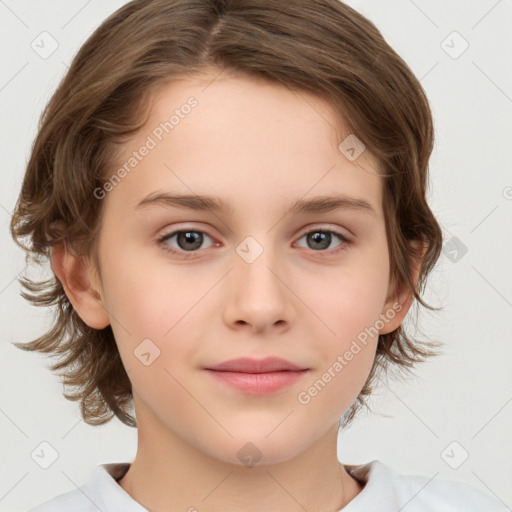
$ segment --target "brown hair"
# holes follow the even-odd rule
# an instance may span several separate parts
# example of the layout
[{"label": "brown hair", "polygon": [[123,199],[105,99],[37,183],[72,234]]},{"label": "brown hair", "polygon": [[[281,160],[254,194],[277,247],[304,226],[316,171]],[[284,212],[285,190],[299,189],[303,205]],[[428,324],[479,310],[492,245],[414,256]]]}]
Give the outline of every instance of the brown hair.
[{"label": "brown hair", "polygon": [[[16,242],[27,251],[27,262],[48,258],[52,244],[67,243],[79,254],[98,262],[96,242],[100,228],[103,202],[94,197],[93,191],[104,184],[117,146],[144,125],[149,110],[143,107],[157,87],[176,78],[212,67],[279,83],[291,89],[312,93],[329,101],[353,133],[378,160],[383,172],[383,201],[393,284],[411,291],[422,306],[435,310],[421,299],[427,276],[440,256],[442,232],[427,203],[428,162],[434,143],[432,116],[424,90],[405,63],[385,41],[379,31],[369,20],[338,0],[133,0],[114,13],[85,41],[43,113],[12,220],[11,233]],[[56,306],[55,322],[48,332],[27,344],[15,343],[16,347],[61,357],[50,369],[62,371],[63,385],[76,389],[64,397],[80,401],[83,420],[94,426],[108,422],[114,415],[127,425],[136,427],[130,381],[124,369],[110,325],[100,330],[87,326],[74,310],[59,280],[54,276],[43,282],[20,277],[24,298],[39,306]],[[415,364],[436,353],[437,342],[413,340],[402,327],[379,337],[376,359],[364,388],[343,417],[343,427],[349,424],[372,390],[378,371],[392,367],[409,371]],[[414,241],[424,249],[417,286],[411,277],[415,254]],[[60,221],[64,229],[56,230],[52,224]],[[31,243],[26,247],[20,240],[28,236]]]}]

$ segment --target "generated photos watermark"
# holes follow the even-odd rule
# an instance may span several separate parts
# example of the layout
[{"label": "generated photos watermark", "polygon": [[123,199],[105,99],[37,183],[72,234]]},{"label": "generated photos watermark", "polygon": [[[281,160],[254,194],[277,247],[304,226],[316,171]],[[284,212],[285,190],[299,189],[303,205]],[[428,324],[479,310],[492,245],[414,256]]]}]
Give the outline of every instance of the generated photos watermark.
[{"label": "generated photos watermark", "polygon": [[111,191],[161,142],[167,134],[171,133],[180,123],[198,104],[198,100],[193,96],[188,98],[186,103],[175,109],[169,119],[162,122],[152,130],[151,134],[148,135],[144,143],[137,150],[133,151],[131,156],[119,167],[101,187],[95,188],[93,194],[96,199],[101,200],[105,198],[107,193]]},{"label": "generated photos watermark", "polygon": [[401,311],[403,307],[401,303],[395,302],[385,313],[380,315],[378,320],[376,320],[372,326],[367,327],[358,334],[356,339],[353,339],[349,348],[342,355],[338,355],[336,359],[315,383],[306,389],[298,393],[297,398],[300,404],[305,405],[309,404],[313,398],[317,396],[349,363],[362,349],[361,345],[366,346],[369,339],[378,335],[381,329]]}]

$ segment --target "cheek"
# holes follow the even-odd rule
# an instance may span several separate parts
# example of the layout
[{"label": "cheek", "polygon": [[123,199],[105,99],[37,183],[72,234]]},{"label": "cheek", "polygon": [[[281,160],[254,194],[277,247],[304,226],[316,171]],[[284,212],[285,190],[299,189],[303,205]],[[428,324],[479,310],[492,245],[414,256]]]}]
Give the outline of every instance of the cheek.
[{"label": "cheek", "polygon": [[355,345],[350,352],[350,361],[346,356],[346,352],[340,351],[321,372],[317,375],[300,390],[297,396],[298,407],[302,408],[302,413],[312,417],[322,418],[322,424],[332,424],[338,421],[341,416],[352,404],[357,398],[369,374],[375,356],[375,348],[373,342],[365,345],[360,343],[356,350]]},{"label": "cheek", "polygon": [[325,323],[324,334],[326,339],[332,347],[342,348],[344,343],[355,337],[366,328],[373,326],[381,313],[388,293],[389,265],[386,245],[379,251],[375,251],[378,256],[384,253],[384,257],[375,257],[371,254],[365,258],[365,254],[358,253],[335,269],[331,268],[326,271],[325,278],[321,280],[317,279],[304,281],[303,296],[307,297],[307,303],[316,314]]},{"label": "cheek", "polygon": [[192,307],[207,290],[207,283],[186,272],[181,268],[162,264],[148,258],[144,261],[141,257],[134,257],[127,255],[131,250],[122,251],[117,249],[118,258],[109,262],[109,266],[104,269],[106,278],[104,286],[106,291],[106,307],[113,320],[113,324],[118,323],[135,336],[162,338]]},{"label": "cheek", "polygon": [[335,334],[324,329],[322,336],[318,336],[320,347],[317,352],[320,358],[311,379],[305,382],[297,397],[298,402],[309,414],[325,418],[327,423],[337,421],[356,399],[367,379],[374,361],[378,340],[378,330],[376,326],[382,304],[370,294],[366,295],[359,293],[349,297],[345,303],[345,296],[338,301],[339,309],[332,308],[332,302],[328,302],[332,310],[324,309],[324,318]]},{"label": "cheek", "polygon": [[378,339],[378,330],[377,325],[387,293],[388,285],[388,258],[359,258],[357,263],[340,268],[338,272],[330,272],[329,279],[325,279],[323,287],[318,287],[316,282],[308,283],[308,303],[322,321],[316,331],[320,341],[318,353],[321,357],[321,361],[311,379],[305,383],[297,397],[298,404],[309,414],[323,417],[327,423],[337,421],[342,413],[346,411],[357,397],[367,379],[374,361]]},{"label": "cheek", "polygon": [[136,389],[139,383],[143,388],[160,389],[174,389],[170,395],[180,396],[180,389],[172,379],[170,372],[179,380],[186,367],[181,363],[186,360],[193,365],[195,345],[192,341],[199,327],[208,323],[202,316],[208,300],[203,300],[215,282],[213,275],[203,280],[180,269],[164,265],[147,264],[134,258],[125,257],[117,259],[115,267],[107,268],[105,274],[110,276],[110,281],[105,283],[105,287],[108,291],[106,305],[112,320],[111,324],[123,363]]}]

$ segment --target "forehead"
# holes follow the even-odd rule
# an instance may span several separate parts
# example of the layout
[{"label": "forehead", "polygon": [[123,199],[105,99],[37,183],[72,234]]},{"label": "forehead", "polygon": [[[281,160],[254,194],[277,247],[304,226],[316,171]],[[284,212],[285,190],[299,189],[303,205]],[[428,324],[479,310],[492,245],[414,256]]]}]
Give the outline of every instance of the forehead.
[{"label": "forehead", "polygon": [[[325,194],[333,190],[367,197],[376,210],[380,209],[381,193],[378,161],[366,150],[354,162],[338,147],[347,136],[353,137],[329,102],[310,93],[290,89],[280,84],[217,71],[199,74],[185,76],[159,87],[154,91],[146,124],[137,134],[120,147],[112,173],[124,166],[127,174],[109,195],[109,200],[122,195],[124,204],[134,207],[143,195],[167,188],[193,194],[212,194],[236,201],[253,201],[254,206],[276,200],[294,199],[310,194]],[[145,146],[151,149],[141,151]]]}]

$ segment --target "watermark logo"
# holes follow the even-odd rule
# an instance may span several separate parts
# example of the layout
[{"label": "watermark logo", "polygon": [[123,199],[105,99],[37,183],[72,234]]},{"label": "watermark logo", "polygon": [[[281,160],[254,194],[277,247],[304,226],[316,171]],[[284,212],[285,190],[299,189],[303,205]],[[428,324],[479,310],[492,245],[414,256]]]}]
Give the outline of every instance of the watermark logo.
[{"label": "watermark logo", "polygon": [[468,251],[467,246],[458,238],[454,236],[447,241],[443,246],[442,251],[445,256],[453,263],[458,263],[462,258]]},{"label": "watermark logo", "polygon": [[469,48],[469,44],[467,40],[457,31],[452,31],[441,43],[441,48],[453,59],[457,59]]},{"label": "watermark logo", "polygon": [[56,39],[47,31],[42,31],[31,43],[31,47],[35,53],[39,54],[39,57],[45,60],[47,59],[58,49],[59,45]]},{"label": "watermark logo", "polygon": [[461,444],[456,441],[452,441],[441,453],[441,457],[449,467],[453,469],[457,469],[469,458],[469,454],[465,448]]},{"label": "watermark logo", "polygon": [[263,247],[252,236],[248,236],[237,246],[236,251],[238,255],[248,263],[252,263],[261,255],[263,251]]},{"label": "watermark logo", "polygon": [[338,148],[341,153],[350,161],[354,161],[364,152],[366,148],[363,142],[354,134],[350,134],[339,144]]},{"label": "watermark logo", "polygon": [[237,453],[237,458],[247,467],[252,467],[261,459],[262,455],[261,451],[251,442],[247,442]]},{"label": "watermark logo", "polygon": [[134,355],[146,366],[149,366],[160,356],[161,352],[159,348],[153,341],[146,337],[133,351]]},{"label": "watermark logo", "polygon": [[47,469],[58,459],[59,455],[58,451],[47,441],[43,441],[32,451],[31,456],[34,461],[43,469]]}]

